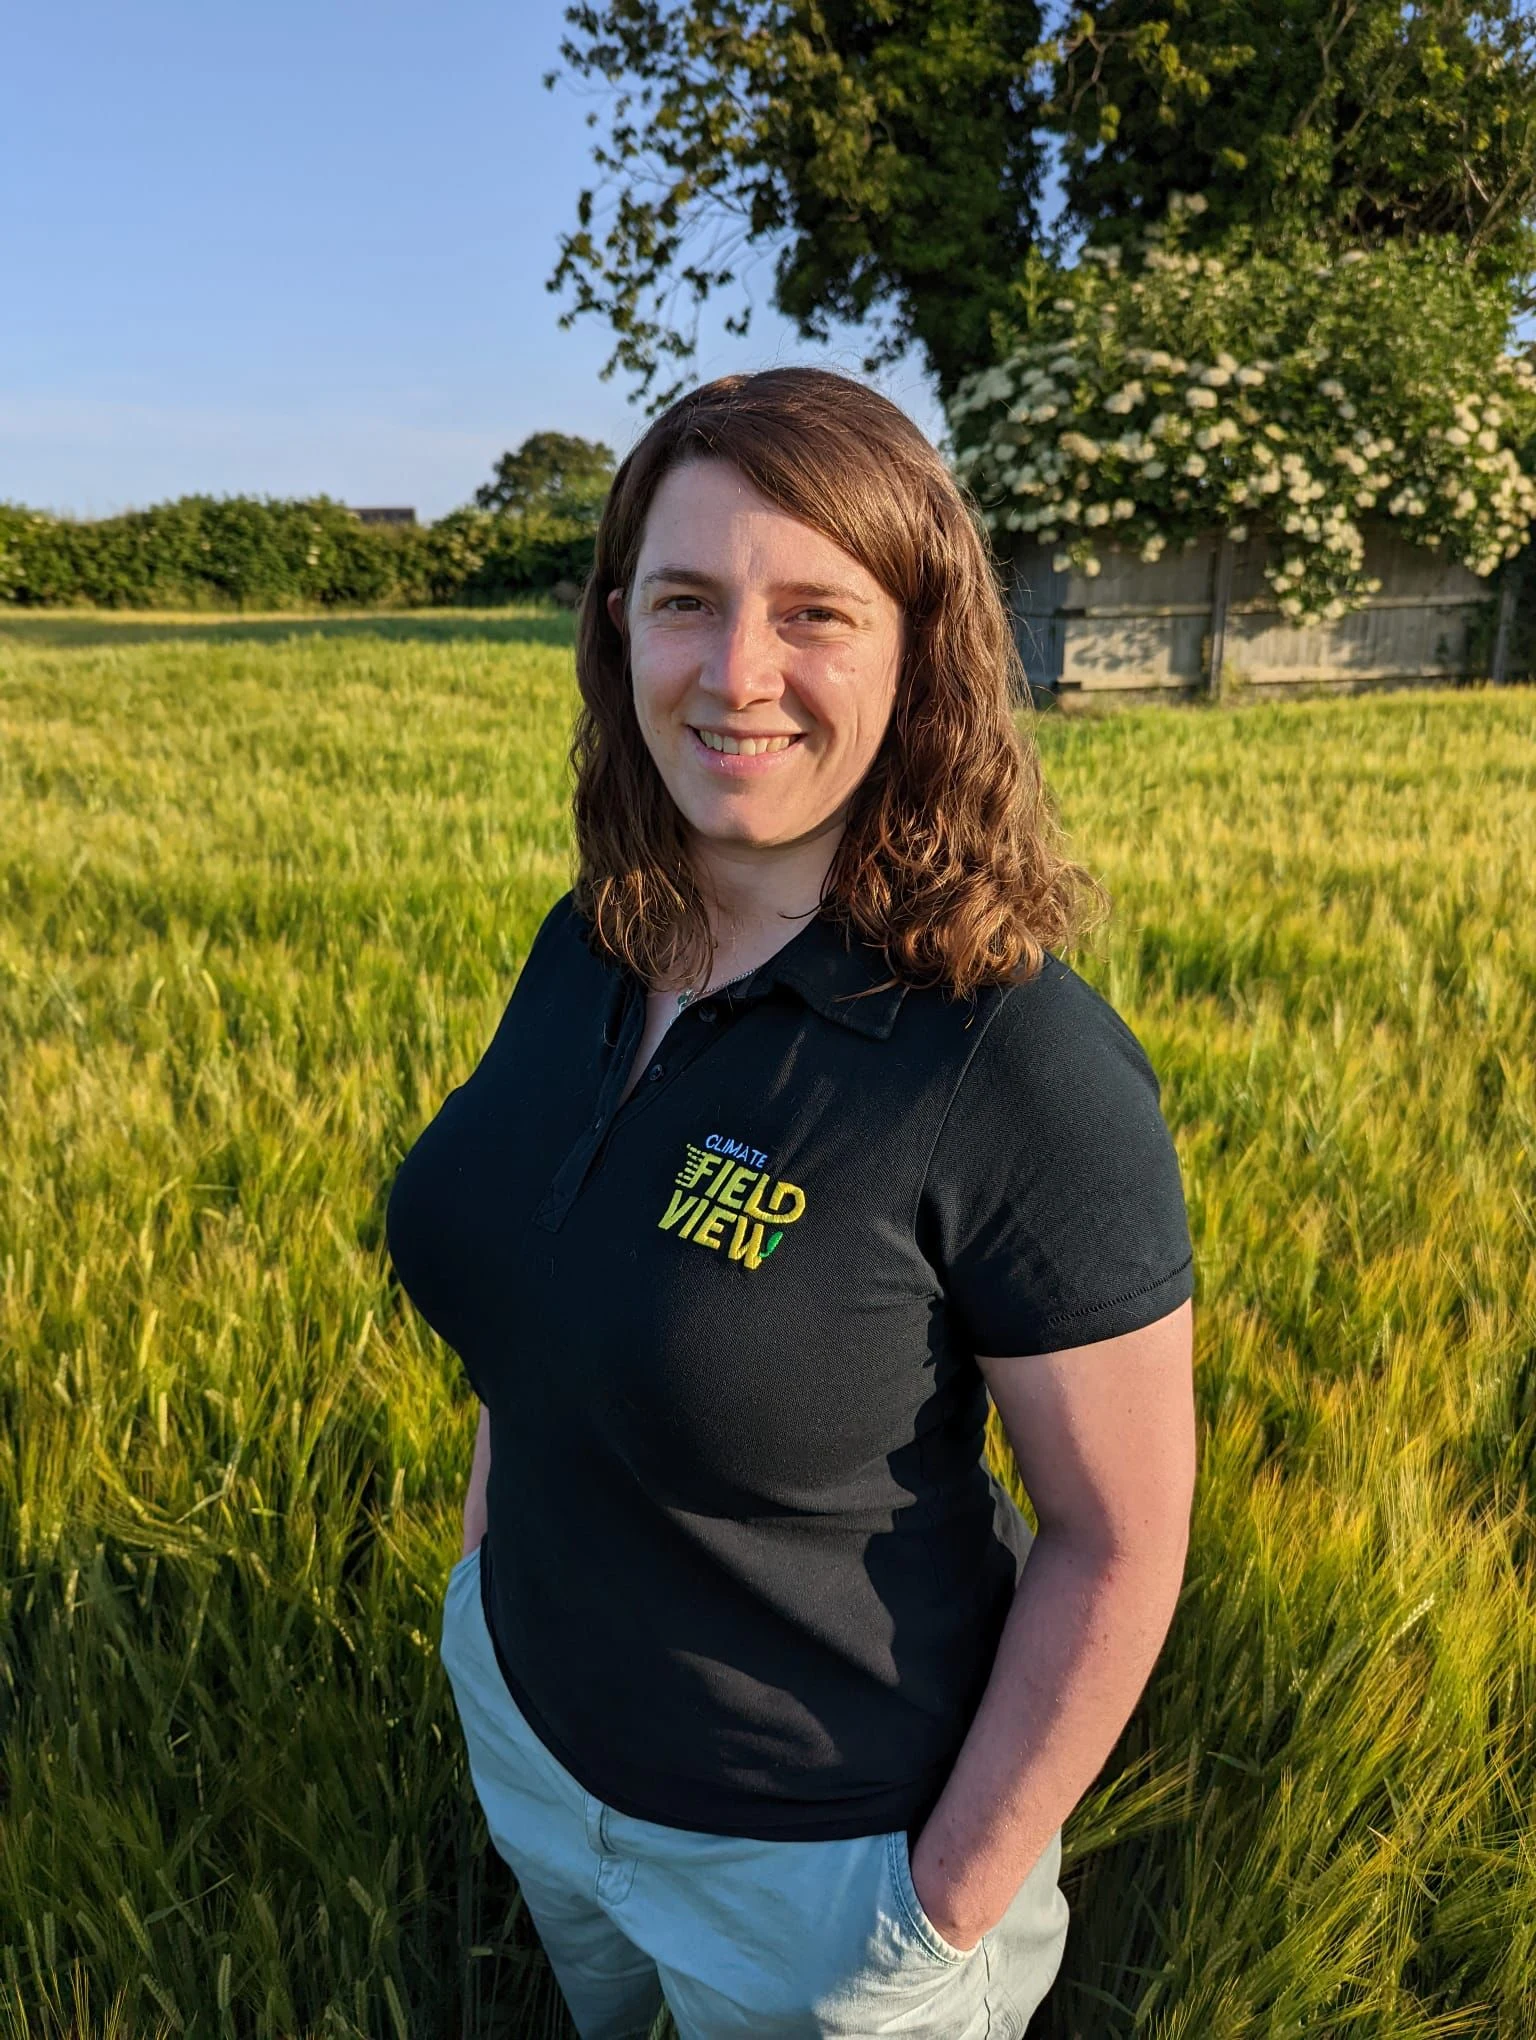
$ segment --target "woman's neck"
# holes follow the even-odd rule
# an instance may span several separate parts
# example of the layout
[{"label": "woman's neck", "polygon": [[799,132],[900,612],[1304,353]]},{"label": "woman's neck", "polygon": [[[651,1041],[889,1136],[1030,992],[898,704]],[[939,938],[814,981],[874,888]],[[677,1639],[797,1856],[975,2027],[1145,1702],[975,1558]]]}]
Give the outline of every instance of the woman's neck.
[{"label": "woman's neck", "polygon": [[843,831],[841,822],[797,843],[767,849],[714,842],[693,845],[693,855],[715,946],[710,984],[753,971],[792,939],[815,914]]}]

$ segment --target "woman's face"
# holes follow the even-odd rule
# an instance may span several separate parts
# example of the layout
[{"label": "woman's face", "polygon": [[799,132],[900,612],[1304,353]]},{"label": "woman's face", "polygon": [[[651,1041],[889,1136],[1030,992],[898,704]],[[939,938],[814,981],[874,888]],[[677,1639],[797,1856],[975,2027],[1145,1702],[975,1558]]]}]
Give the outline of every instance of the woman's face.
[{"label": "woman's face", "polygon": [[902,615],[898,604],[867,570],[826,537],[772,505],[724,460],[700,459],[671,470],[652,500],[632,586],[608,596],[613,621],[628,632],[634,703],[641,730],[659,773],[700,848],[777,849],[841,827],[849,800],[875,758],[892,712],[902,649]]}]

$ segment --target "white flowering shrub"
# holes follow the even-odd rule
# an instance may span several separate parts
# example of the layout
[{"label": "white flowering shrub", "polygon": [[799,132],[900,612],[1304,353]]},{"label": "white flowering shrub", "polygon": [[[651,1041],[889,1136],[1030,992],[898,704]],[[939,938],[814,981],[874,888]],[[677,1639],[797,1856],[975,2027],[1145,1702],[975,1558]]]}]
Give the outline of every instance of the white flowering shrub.
[{"label": "white flowering shrub", "polygon": [[1338,616],[1378,587],[1363,572],[1362,516],[1387,516],[1409,542],[1438,549],[1484,575],[1521,548],[1536,510],[1536,488],[1518,457],[1536,430],[1536,374],[1523,354],[1507,352],[1511,307],[1506,292],[1473,277],[1455,247],[1356,249],[1330,256],[1313,242],[1262,250],[1235,242],[1216,255],[1183,252],[1180,214],[1203,209],[1199,196],[1187,198],[1137,251],[1090,250],[1074,269],[1052,269],[1036,258],[1016,288],[1017,324],[999,334],[998,363],[965,379],[947,409],[957,472],[973,491],[995,535],[1022,532],[1058,549],[1055,562],[1095,576],[1107,541],[1155,561],[1168,545],[1224,530],[1237,542],[1262,526],[1269,536],[1266,571],[1283,613],[1297,620]]}]

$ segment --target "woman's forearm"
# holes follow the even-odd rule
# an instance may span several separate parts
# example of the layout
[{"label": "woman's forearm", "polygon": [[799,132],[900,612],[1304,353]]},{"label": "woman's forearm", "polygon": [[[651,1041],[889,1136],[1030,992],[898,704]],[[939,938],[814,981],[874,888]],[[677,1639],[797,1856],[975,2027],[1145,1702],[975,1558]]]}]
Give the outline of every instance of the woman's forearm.
[{"label": "woman's forearm", "polygon": [[962,1947],[972,1945],[1001,1918],[1043,1850],[1103,1766],[1145,1686],[1169,1628],[1183,1576],[1185,1545],[1134,1558],[1103,1553],[1044,1529],[1034,1540],[1008,1615],[986,1689],[949,1779],[912,1849],[912,1874],[919,1897],[939,1931]]},{"label": "woman's forearm", "polygon": [[486,1529],[486,1489],[491,1460],[489,1410],[481,1404],[471,1472],[463,1509],[463,1552],[466,1556],[478,1547]]}]

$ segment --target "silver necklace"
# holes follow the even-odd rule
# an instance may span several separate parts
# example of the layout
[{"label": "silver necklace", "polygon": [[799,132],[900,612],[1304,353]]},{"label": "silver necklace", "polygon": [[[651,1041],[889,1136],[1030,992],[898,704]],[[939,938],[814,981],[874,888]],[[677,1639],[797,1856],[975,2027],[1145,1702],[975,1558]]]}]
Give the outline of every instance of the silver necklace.
[{"label": "silver necklace", "polygon": [[[679,1014],[697,999],[706,995],[705,988],[689,988],[677,994],[677,1010]],[[754,966],[722,984],[707,988],[710,994],[722,991],[742,982],[753,975],[760,966]]]}]

